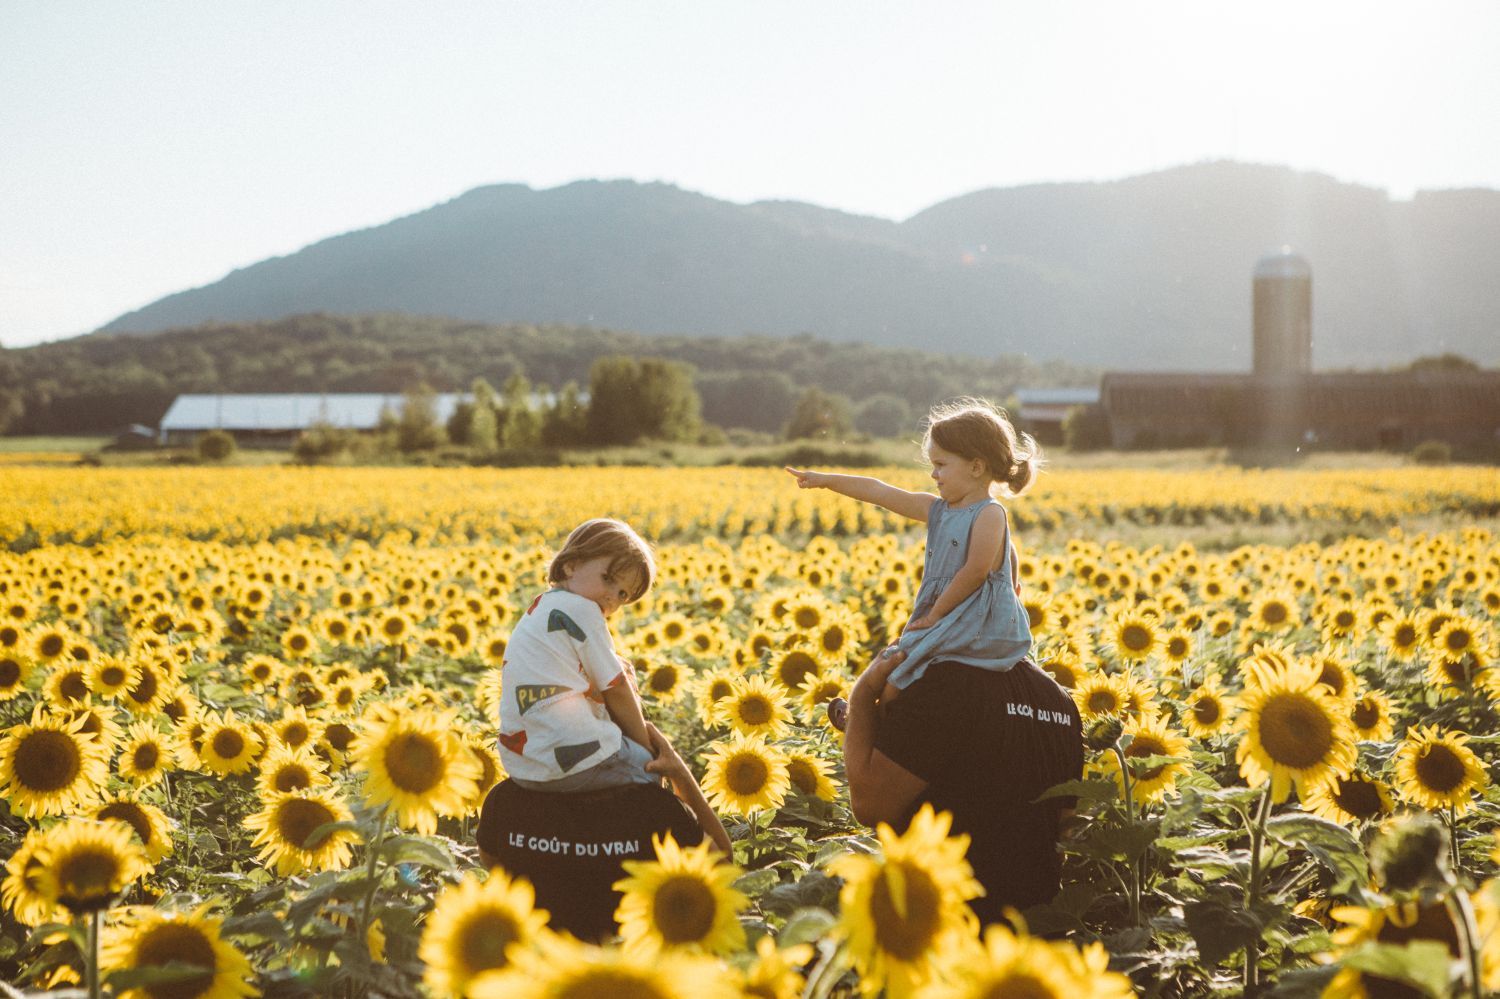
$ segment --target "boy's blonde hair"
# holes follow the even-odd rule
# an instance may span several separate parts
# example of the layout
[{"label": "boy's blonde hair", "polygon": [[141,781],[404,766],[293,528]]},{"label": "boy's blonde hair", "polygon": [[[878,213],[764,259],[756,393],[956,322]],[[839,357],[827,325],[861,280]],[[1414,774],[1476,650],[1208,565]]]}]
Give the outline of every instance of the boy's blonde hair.
[{"label": "boy's blonde hair", "polygon": [[929,413],[923,441],[924,454],[933,444],[965,460],[979,459],[984,462],[991,476],[1010,495],[1019,495],[1031,484],[1042,463],[1041,449],[1030,435],[1017,431],[1004,411],[986,400],[968,397],[934,407]]},{"label": "boy's blonde hair", "polygon": [[610,518],[594,518],[580,525],[571,532],[560,551],[555,555],[549,567],[548,578],[550,582],[561,583],[567,580],[567,567],[571,564],[584,562],[603,557],[610,558],[611,573],[634,570],[640,581],[637,591],[630,595],[629,603],[640,599],[654,583],[656,564],[650,545],[623,521]]}]

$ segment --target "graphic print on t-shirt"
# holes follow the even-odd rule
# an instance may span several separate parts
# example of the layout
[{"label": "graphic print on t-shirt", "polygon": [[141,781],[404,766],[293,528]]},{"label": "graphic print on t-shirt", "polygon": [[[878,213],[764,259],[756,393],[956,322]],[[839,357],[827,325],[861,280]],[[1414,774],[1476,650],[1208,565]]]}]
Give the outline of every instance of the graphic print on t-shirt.
[{"label": "graphic print on t-shirt", "polygon": [[568,692],[570,688],[564,685],[552,684],[521,684],[516,687],[516,702],[521,715],[525,715],[528,710],[540,703],[554,696]]},{"label": "graphic print on t-shirt", "polygon": [[580,762],[590,756],[601,748],[601,744],[597,739],[583,744],[560,746],[553,751],[558,764],[565,773],[569,771]]},{"label": "graphic print on t-shirt", "polygon": [[553,609],[549,614],[547,632],[565,631],[574,641],[585,642],[587,637],[584,631],[570,616],[560,609]]}]

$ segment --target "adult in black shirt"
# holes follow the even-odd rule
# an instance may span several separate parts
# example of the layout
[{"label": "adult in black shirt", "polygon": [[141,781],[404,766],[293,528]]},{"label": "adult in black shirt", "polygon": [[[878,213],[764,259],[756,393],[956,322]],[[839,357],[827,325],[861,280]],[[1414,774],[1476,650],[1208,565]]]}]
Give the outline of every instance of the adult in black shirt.
[{"label": "adult in black shirt", "polygon": [[1027,658],[1008,671],[996,672],[954,663],[935,663],[898,697],[881,706],[877,699],[886,678],[905,655],[898,651],[884,653],[858,678],[850,695],[844,751],[851,803],[856,819],[871,826],[884,821],[900,833],[923,803],[953,815],[952,835],[967,834],[972,837],[967,858],[986,894],[970,903],[983,924],[1000,921],[1005,907],[1021,908],[1050,901],[1059,888],[1060,856],[1057,847],[1060,819],[1074,802],[1064,798],[1035,801],[1048,787],[1082,777],[1083,753],[1080,716],[1070,695]]}]

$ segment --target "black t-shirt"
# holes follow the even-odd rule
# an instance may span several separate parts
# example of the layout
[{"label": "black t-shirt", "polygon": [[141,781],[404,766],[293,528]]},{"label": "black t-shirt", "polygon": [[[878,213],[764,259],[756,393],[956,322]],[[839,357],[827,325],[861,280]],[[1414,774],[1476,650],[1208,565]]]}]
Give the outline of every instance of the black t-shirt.
[{"label": "black t-shirt", "polygon": [[983,923],[1000,921],[1007,905],[1018,909],[1050,901],[1058,891],[1061,861],[1057,848],[1059,814],[1075,802],[1061,797],[1032,804],[1048,787],[1082,777],[1083,757],[1080,716],[1071,697],[1046,673],[1026,658],[1005,673],[952,663],[933,663],[923,676],[887,705],[878,725],[875,745],[885,756],[929,784],[901,819],[898,831],[903,831],[923,802],[954,815],[951,835],[966,833],[972,838],[967,858],[987,894],[970,904]]},{"label": "black t-shirt", "polygon": [[511,875],[526,878],[534,886],[538,907],[550,911],[550,926],[589,941],[599,941],[617,932],[613,915],[622,895],[609,887],[624,876],[622,860],[655,860],[652,836],[671,832],[679,846],[697,846],[705,836],[693,815],[671,792],[661,786],[640,784],[594,792],[556,793],[528,790],[506,779],[494,787],[485,798],[475,839]]}]

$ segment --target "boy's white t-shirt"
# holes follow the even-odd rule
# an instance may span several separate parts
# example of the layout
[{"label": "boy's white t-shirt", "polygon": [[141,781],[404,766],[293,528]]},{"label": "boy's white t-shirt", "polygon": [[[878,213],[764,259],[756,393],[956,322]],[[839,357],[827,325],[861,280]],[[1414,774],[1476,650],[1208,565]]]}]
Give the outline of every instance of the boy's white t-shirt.
[{"label": "boy's white t-shirt", "polygon": [[620,750],[624,734],[607,712],[602,692],[626,681],[627,664],[616,653],[604,614],[596,602],[565,590],[553,589],[540,594],[512,631],[502,665],[500,759],[507,773],[522,780],[550,781],[591,768]]}]

